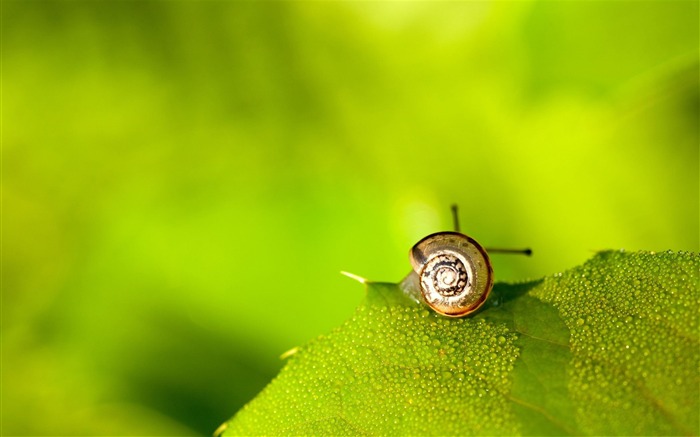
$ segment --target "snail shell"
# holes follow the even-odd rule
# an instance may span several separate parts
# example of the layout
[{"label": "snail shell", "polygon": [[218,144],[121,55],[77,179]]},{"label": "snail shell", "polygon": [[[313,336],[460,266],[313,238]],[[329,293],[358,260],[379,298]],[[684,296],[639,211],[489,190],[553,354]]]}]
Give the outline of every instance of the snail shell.
[{"label": "snail shell", "polygon": [[489,258],[484,248],[473,239],[459,232],[441,232],[427,236],[414,245],[410,252],[410,260],[414,271],[418,276],[421,291],[424,301],[439,314],[451,317],[460,317],[476,311],[486,300],[493,286],[493,269]]}]

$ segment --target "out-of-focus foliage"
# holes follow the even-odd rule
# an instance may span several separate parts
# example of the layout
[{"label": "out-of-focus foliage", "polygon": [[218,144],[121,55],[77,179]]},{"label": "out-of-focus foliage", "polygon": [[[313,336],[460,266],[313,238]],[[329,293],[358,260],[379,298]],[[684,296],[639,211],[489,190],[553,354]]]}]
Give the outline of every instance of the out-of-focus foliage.
[{"label": "out-of-focus foliage", "polygon": [[602,252],[588,262],[565,273],[517,285],[498,284],[486,304],[472,317],[457,319],[444,318],[409,298],[399,284],[368,283],[366,300],[346,323],[300,348],[277,378],[226,425],[223,435],[539,435],[697,435],[700,430],[700,346],[697,333],[700,269],[699,253],[644,253]]},{"label": "out-of-focus foliage", "polygon": [[362,298],[356,287],[336,272],[347,270],[375,280],[398,281],[409,269],[406,251],[423,235],[449,227],[448,204],[461,204],[463,229],[486,246],[533,246],[533,259],[494,258],[497,280],[544,276],[580,263],[600,248],[698,250],[698,4],[694,1],[648,2],[331,2],[2,1],[2,432],[6,434],[127,434],[150,435],[207,434],[260,390],[281,366],[278,354],[342,323]]}]

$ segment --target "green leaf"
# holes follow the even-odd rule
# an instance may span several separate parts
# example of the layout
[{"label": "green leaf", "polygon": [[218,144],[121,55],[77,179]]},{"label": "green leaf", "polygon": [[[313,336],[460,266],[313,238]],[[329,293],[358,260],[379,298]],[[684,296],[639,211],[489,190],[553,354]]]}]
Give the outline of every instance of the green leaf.
[{"label": "green leaf", "polygon": [[366,298],[353,317],[337,329],[299,349],[273,382],[229,422],[224,435],[362,435],[366,434],[455,435],[519,434],[532,435],[614,434],[623,435],[691,435],[700,432],[698,411],[700,395],[698,325],[700,255],[691,253],[642,253],[602,252],[583,265],[543,280],[513,285],[497,284],[487,304],[472,317],[453,319],[442,318],[406,296],[411,292],[399,284],[369,283]]}]

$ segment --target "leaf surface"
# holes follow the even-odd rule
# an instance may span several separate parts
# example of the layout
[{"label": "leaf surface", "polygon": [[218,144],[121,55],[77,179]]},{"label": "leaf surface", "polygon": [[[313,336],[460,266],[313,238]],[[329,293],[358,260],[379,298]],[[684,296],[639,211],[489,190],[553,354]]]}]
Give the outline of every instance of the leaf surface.
[{"label": "leaf surface", "polygon": [[519,284],[497,284],[485,306],[473,316],[460,319],[443,318],[411,299],[406,284],[369,283],[366,299],[349,321],[298,350],[272,383],[231,419],[223,435],[388,435],[581,435],[691,435],[699,433],[699,407],[698,287],[700,255],[691,253],[643,253],[601,252],[582,266],[542,280]]}]

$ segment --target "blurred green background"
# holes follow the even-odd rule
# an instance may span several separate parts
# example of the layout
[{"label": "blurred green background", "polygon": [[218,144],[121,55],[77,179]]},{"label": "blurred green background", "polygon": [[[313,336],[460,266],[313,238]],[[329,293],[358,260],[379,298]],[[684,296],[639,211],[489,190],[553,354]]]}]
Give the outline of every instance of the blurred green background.
[{"label": "blurred green background", "polygon": [[279,354],[329,330],[350,316],[364,294],[360,285],[338,274],[341,269],[375,280],[398,281],[409,271],[408,250],[420,237],[451,227],[449,204],[460,204],[463,230],[486,246],[533,247],[534,258],[493,256],[497,280],[518,281],[559,272],[583,262],[599,249],[699,250],[698,63],[698,1],[421,2],[2,1],[2,432],[7,435],[207,435],[257,393],[283,365]]}]

